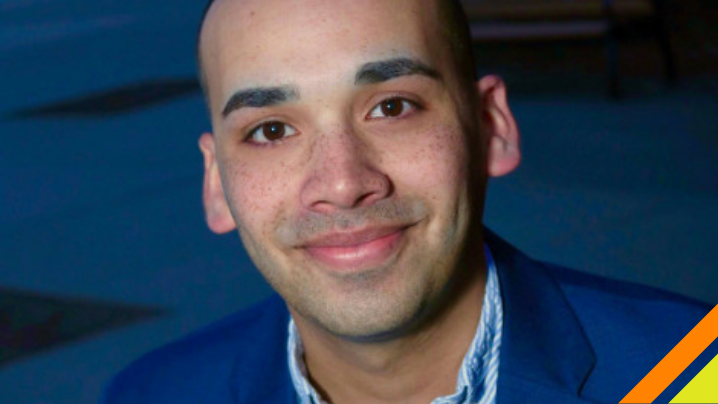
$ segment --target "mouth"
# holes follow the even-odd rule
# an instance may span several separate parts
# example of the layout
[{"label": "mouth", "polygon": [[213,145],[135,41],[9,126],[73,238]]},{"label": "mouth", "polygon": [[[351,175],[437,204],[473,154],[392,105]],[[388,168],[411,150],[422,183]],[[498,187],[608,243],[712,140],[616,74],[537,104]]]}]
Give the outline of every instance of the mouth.
[{"label": "mouth", "polygon": [[378,227],[364,229],[359,231],[329,233],[313,239],[301,246],[311,258],[321,263],[326,267],[334,271],[344,273],[356,272],[380,266],[392,257],[400,248],[405,237],[406,232],[409,226],[402,226]]}]

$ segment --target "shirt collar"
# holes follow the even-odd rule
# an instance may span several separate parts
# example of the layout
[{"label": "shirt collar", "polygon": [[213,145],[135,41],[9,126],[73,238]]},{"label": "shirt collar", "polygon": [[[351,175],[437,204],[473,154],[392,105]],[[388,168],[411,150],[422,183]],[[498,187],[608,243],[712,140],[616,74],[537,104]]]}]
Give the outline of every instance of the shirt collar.
[{"label": "shirt collar", "polygon": [[[499,284],[496,267],[492,255],[486,245],[485,252],[487,263],[487,282],[484,295],[481,317],[475,336],[465,356],[457,378],[457,385],[455,394],[435,399],[431,404],[495,404],[501,336],[503,325],[503,310]],[[326,404],[308,380],[308,374],[304,360],[304,348],[299,334],[293,321],[290,317],[287,348],[290,373],[300,404]]]}]

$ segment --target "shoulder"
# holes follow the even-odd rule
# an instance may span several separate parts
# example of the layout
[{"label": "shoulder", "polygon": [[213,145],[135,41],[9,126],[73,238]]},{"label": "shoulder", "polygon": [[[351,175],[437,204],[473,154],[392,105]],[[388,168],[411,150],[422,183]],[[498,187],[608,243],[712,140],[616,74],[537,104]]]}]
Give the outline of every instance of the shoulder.
[{"label": "shoulder", "polygon": [[[499,267],[499,273],[503,272],[502,287],[511,286],[520,292],[513,297],[538,299],[552,297],[551,304],[568,306],[574,313],[589,337],[594,337],[601,341],[617,333],[623,338],[635,337],[640,340],[648,339],[662,346],[665,341],[674,345],[684,336],[711,310],[712,306],[700,301],[656,288],[635,283],[608,278],[532,259],[486,228],[486,239]],[[558,288],[561,298],[557,300],[555,294],[540,290],[539,286],[550,289]]]},{"label": "shoulder", "polygon": [[251,366],[253,361],[262,359],[254,355],[259,345],[264,345],[263,354],[270,357],[273,351],[280,356],[284,353],[288,315],[283,302],[278,296],[274,295],[268,299],[199,330],[175,342],[144,355],[120,373],[108,385],[100,402],[107,404],[136,403],[170,403],[208,402],[232,402],[231,379],[236,372],[244,366]]},{"label": "shoulder", "polygon": [[[486,241],[497,264],[504,305],[504,334],[507,350],[502,349],[503,360],[509,372],[534,380],[561,380],[561,384],[577,389],[581,396],[601,402],[617,402],[648,374],[711,310],[711,306],[699,301],[655,288],[598,276],[535,260],[522,253],[493,233],[487,231]],[[713,344],[667,389],[665,394],[677,393],[674,388],[682,388],[703,366],[706,358],[712,359],[718,352],[718,345]]]},{"label": "shoulder", "polygon": [[682,337],[692,329],[710,310],[712,306],[700,301],[652,287],[590,274],[550,264],[541,263],[555,279],[588,333],[599,331],[603,334],[609,334],[613,331],[618,331],[625,336],[630,335],[637,337],[645,335],[654,341],[664,337],[673,342],[676,334]]},{"label": "shoulder", "polygon": [[[583,391],[588,394],[604,395],[607,390],[617,389],[616,396],[626,393],[634,386],[678,344],[710,311],[712,307],[705,303],[673,293],[647,286],[602,277],[548,264],[543,264],[558,283],[590,342],[596,361],[591,377],[587,381]],[[673,389],[684,386],[701,367],[704,358],[695,362],[697,366],[685,372],[677,383],[672,384]],[[665,391],[669,395],[677,392],[670,389]],[[712,358],[717,352],[707,354]]]}]

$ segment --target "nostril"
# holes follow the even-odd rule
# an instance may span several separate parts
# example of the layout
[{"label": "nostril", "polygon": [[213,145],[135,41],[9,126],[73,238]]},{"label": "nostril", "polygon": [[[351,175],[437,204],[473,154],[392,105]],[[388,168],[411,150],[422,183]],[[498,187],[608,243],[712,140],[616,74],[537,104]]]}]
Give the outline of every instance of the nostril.
[{"label": "nostril", "polygon": [[375,193],[371,192],[368,192],[357,199],[353,207],[357,207],[370,205],[380,198],[377,197]]},{"label": "nostril", "polygon": [[367,192],[360,196],[355,203],[356,206],[364,206],[369,205],[387,197],[390,196],[393,191],[393,187],[391,181],[384,175],[380,175],[380,178],[375,178],[369,183]]},{"label": "nostril", "polygon": [[341,209],[351,209],[370,205],[388,197],[394,189],[388,176],[381,172],[366,167],[360,170],[345,170],[337,169],[330,172],[325,171],[321,177],[314,177],[306,183],[301,196],[303,205],[309,209],[319,212],[327,213],[332,210]]}]

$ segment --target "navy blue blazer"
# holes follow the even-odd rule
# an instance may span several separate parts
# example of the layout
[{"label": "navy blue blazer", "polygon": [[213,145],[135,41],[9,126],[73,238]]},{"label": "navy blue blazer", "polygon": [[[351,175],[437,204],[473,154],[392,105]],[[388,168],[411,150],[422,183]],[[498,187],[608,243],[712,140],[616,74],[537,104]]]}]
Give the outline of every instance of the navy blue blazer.
[{"label": "navy blue blazer", "polygon": [[[487,242],[497,265],[504,308],[504,325],[498,381],[497,403],[618,403],[712,308],[696,301],[647,287],[607,279],[532,260],[488,231]],[[109,384],[101,400],[104,404],[230,404],[297,403],[288,369],[286,352],[288,312],[282,299],[275,295],[265,301],[202,329],[179,341],[149,353],[122,372]],[[668,402],[702,367],[692,366],[655,402]],[[718,353],[718,342],[710,346],[709,361]]]}]

